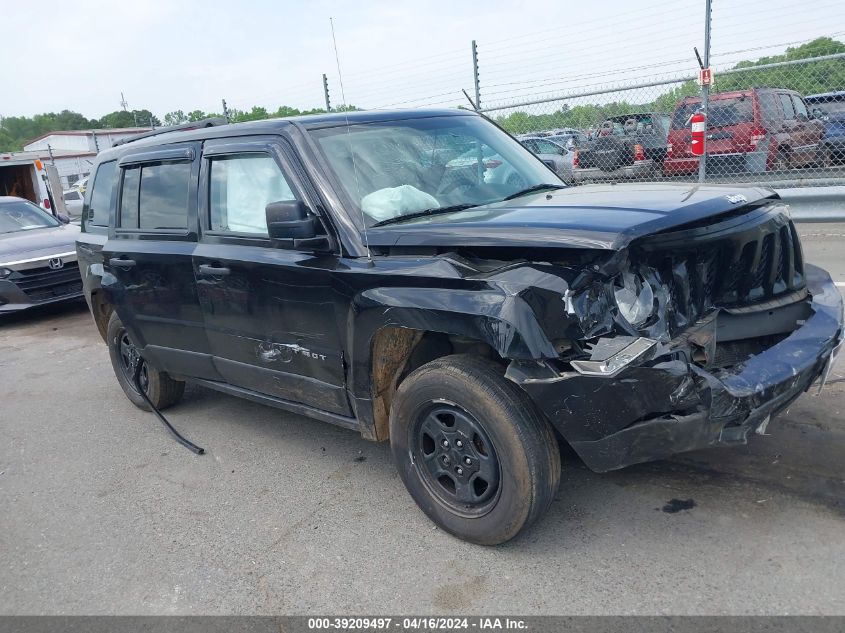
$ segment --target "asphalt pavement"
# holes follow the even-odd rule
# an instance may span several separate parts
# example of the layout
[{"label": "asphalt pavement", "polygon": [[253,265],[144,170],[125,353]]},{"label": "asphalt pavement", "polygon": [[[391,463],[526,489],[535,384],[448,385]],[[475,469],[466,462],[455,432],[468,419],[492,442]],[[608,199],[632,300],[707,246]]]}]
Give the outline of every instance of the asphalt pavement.
[{"label": "asphalt pavement", "polygon": [[[469,545],[434,528],[406,493],[392,463],[388,446],[364,441],[355,433],[196,387],[167,415],[173,424],[208,451],[197,457],[175,443],[153,416],[130,405],[113,376],[108,356],[83,303],[77,303],[0,319],[0,603],[0,614],[466,613],[573,614],[841,614],[845,612],[845,374],[841,361],[824,391],[806,393],[746,446],[700,452],[597,476],[567,452],[559,493],[544,520],[518,539],[495,549]],[[837,282],[845,285],[845,225],[801,225],[807,259],[829,268]]]}]

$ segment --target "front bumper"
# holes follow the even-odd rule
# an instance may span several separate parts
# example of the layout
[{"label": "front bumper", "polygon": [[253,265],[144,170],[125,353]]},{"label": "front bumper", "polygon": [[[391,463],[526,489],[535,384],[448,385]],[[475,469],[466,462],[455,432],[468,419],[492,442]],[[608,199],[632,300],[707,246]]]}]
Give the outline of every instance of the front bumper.
[{"label": "front bumper", "polygon": [[[53,258],[47,257],[25,262],[19,266],[8,265],[14,271],[9,278],[0,280],[0,314],[19,311],[24,309],[77,298],[83,296],[82,282],[75,254],[65,253]],[[51,259],[61,259],[63,265],[57,269],[50,269],[48,264]]]},{"label": "front bumper", "polygon": [[613,179],[613,180],[624,179],[635,179],[652,177],[659,174],[659,166],[651,159],[640,161],[635,161],[632,165],[626,166],[610,171],[606,171],[599,168],[572,168],[572,180],[576,182],[595,181]]},{"label": "front bumper", "polygon": [[812,314],[785,339],[749,359],[735,371],[708,372],[671,351],[638,366],[631,366],[612,377],[587,376],[571,373],[542,378],[524,371],[509,371],[509,376],[522,387],[592,470],[603,472],[642,462],[665,458],[674,454],[717,445],[744,444],[749,434],[804,392],[829,366],[843,338],[843,299],[827,273],[808,264],[805,268]]}]

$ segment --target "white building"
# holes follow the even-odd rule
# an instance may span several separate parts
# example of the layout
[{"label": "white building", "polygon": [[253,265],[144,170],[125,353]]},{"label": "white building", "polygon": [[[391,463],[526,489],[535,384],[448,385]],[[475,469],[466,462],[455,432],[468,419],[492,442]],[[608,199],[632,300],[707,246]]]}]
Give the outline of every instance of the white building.
[{"label": "white building", "polygon": [[88,175],[98,152],[113,146],[116,142],[137,134],[150,131],[148,127],[56,131],[46,134],[30,141],[24,145],[24,152],[31,153],[45,162],[51,162],[50,151],[64,188],[68,188],[76,181]]}]

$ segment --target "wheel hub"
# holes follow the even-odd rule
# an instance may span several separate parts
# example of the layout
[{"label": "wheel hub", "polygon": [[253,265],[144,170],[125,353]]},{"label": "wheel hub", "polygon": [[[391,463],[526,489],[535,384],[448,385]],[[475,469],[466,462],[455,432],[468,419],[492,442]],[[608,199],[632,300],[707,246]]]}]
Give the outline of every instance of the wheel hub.
[{"label": "wheel hub", "polygon": [[429,487],[441,501],[462,511],[478,509],[498,493],[500,477],[498,457],[488,435],[479,422],[467,412],[454,405],[439,404],[422,412],[416,425],[414,453],[424,479]]},{"label": "wheel hub", "polygon": [[121,362],[121,368],[125,377],[134,390],[134,374],[137,363],[142,363],[140,375],[140,383],[145,393],[148,393],[149,381],[149,377],[146,364],[141,358],[136,348],[129,337],[127,331],[120,332],[119,339],[118,339]]}]

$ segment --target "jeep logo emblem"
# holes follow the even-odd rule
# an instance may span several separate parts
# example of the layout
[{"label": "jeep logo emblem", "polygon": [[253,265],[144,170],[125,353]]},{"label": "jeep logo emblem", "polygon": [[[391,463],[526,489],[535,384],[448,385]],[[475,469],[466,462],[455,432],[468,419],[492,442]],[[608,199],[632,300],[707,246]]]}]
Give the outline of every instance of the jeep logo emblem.
[{"label": "jeep logo emblem", "polygon": [[52,270],[58,270],[63,268],[64,264],[63,260],[58,257],[52,258],[48,261],[48,267]]}]

